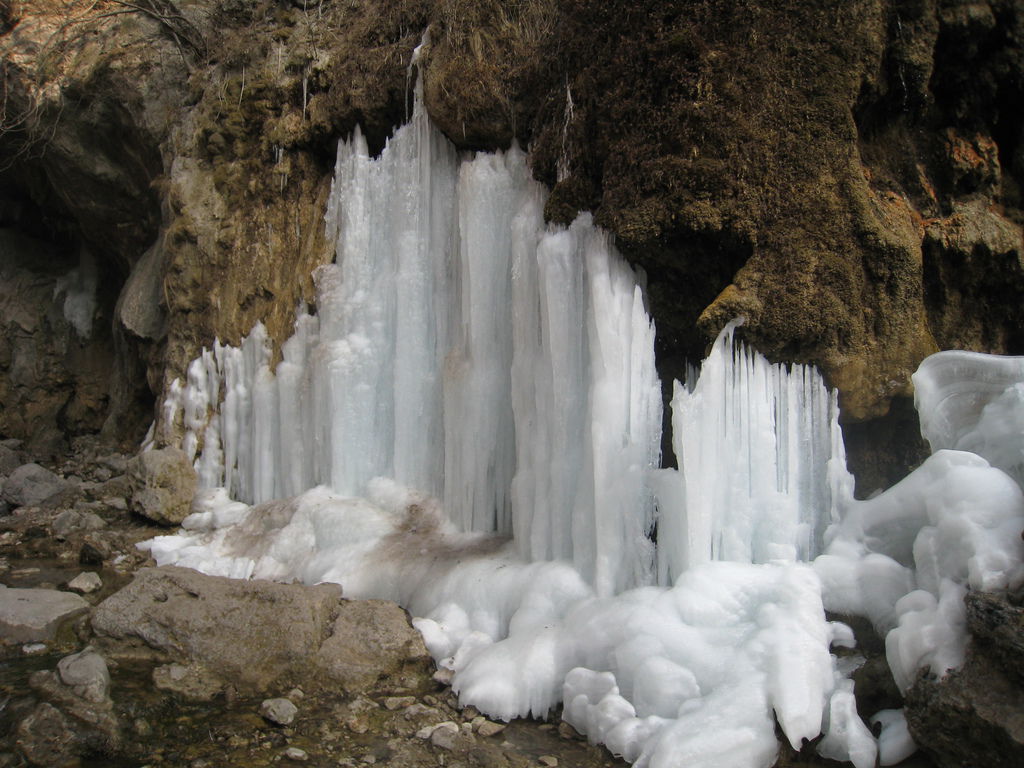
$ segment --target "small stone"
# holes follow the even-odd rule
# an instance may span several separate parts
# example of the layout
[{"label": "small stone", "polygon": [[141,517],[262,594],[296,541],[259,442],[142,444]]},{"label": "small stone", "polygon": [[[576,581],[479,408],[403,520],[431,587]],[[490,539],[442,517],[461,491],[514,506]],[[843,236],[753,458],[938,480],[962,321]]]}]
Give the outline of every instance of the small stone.
[{"label": "small stone", "polygon": [[109,543],[100,538],[87,538],[83,543],[79,552],[79,564],[87,566],[102,566],[105,559],[109,558],[112,555]]},{"label": "small stone", "polygon": [[437,709],[419,703],[415,703],[404,710],[404,717],[409,720],[424,716],[430,716],[436,719],[440,714]]},{"label": "small stone", "polygon": [[575,739],[579,738],[579,734],[569,723],[562,721],[558,727],[558,732],[561,737],[565,739]]},{"label": "small stone", "polygon": [[550,723],[544,723],[539,726],[539,730],[545,731],[549,731],[554,729],[554,725]]},{"label": "small stone", "polygon": [[538,761],[543,765],[548,766],[548,768],[556,768],[558,765],[558,759],[551,755],[544,755],[539,757]]},{"label": "small stone", "polygon": [[458,725],[451,721],[446,721],[436,726],[432,731],[429,738],[433,745],[446,750],[453,750],[456,745],[456,741],[460,734],[460,730]]},{"label": "small stone", "polygon": [[477,717],[481,714],[477,708],[471,705],[469,705],[462,710],[462,715],[463,719],[467,721],[471,721]]},{"label": "small stone", "polygon": [[288,747],[282,754],[284,758],[299,762],[304,762],[308,760],[308,754],[302,749],[295,747]]},{"label": "small stone", "polygon": [[367,718],[360,716],[352,716],[345,720],[345,725],[351,733],[361,734],[366,733],[369,729],[369,724]]},{"label": "small stone", "polygon": [[22,652],[26,655],[37,655],[46,652],[49,647],[43,643],[29,643],[22,646]]},{"label": "small stone", "polygon": [[85,594],[94,592],[102,588],[103,585],[99,575],[94,572],[82,572],[68,583],[68,588],[73,591]]},{"label": "small stone", "polygon": [[476,730],[479,735],[486,738],[494,736],[505,730],[506,726],[503,724],[496,723],[488,720],[483,721],[485,722],[480,723]]},{"label": "small stone", "polygon": [[260,715],[270,722],[279,725],[288,725],[292,723],[297,713],[297,708],[288,698],[274,698],[264,700],[261,704],[259,710]]},{"label": "small stone", "polygon": [[300,701],[305,698],[305,694],[301,688],[296,687],[290,690],[287,695],[287,699],[294,701]]},{"label": "small stone", "polygon": [[424,703],[431,707],[435,707],[439,704],[437,697],[431,695],[427,695],[423,697]]},{"label": "small stone", "polygon": [[80,697],[94,703],[100,703],[106,700],[110,682],[110,676],[105,660],[89,646],[82,651],[63,658],[56,665],[62,683],[70,688]]},{"label": "small stone", "polygon": [[415,733],[416,737],[425,740],[430,738],[433,732],[437,725],[431,725],[420,729]]},{"label": "small stone", "polygon": [[442,667],[440,668],[433,674],[432,679],[436,682],[443,685],[450,685],[454,675],[454,671],[450,669]]},{"label": "small stone", "polygon": [[375,756],[371,754],[367,754],[361,758],[361,762],[365,764],[375,764],[377,760]]}]

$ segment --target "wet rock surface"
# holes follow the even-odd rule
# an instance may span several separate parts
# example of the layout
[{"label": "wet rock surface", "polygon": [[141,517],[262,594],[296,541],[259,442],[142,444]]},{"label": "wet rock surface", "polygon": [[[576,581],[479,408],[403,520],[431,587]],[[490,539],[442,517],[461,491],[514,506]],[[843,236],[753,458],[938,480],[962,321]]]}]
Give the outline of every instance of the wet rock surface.
[{"label": "wet rock surface", "polygon": [[88,611],[89,604],[79,596],[51,589],[11,589],[0,586],[0,636],[6,642],[18,643],[49,642],[55,640],[59,630],[72,620]]},{"label": "wet rock surface", "polygon": [[130,490],[129,506],[133,512],[156,523],[167,525],[178,525],[190,514],[192,501],[196,490],[196,476],[188,456],[179,448],[164,448],[141,452],[126,466],[126,474]]},{"label": "wet rock surface", "polygon": [[1008,768],[1024,763],[1024,612],[1019,595],[969,593],[966,599],[969,631],[973,634],[966,664],[940,681],[922,672],[907,695],[906,715],[911,736],[942,768],[966,765],[982,765]]},{"label": "wet rock surface", "polygon": [[[298,763],[317,766],[386,764],[408,766],[535,766],[541,755],[555,755],[562,764],[593,768],[623,764],[581,738],[540,722],[494,723],[472,709],[460,710],[444,675],[438,676],[404,610],[389,602],[344,600],[335,585],[312,587],[221,579],[175,568],[155,568],[134,543],[165,532],[166,528],[141,524],[125,505],[127,458],[82,443],[82,451],[49,468],[59,477],[78,479],[48,507],[21,507],[0,521],[0,595],[38,592],[75,606],[55,634],[0,646],[0,695],[9,702],[0,712],[0,765],[115,767],[148,764],[246,767]],[[68,591],[81,575],[83,554],[94,560],[100,589],[80,595]],[[105,523],[102,527],[66,525],[71,512],[86,509]],[[275,706],[273,718],[260,713],[266,698],[293,704],[292,721]],[[442,723],[450,724],[434,741],[429,736]],[[115,489],[122,503],[109,503]]]}]

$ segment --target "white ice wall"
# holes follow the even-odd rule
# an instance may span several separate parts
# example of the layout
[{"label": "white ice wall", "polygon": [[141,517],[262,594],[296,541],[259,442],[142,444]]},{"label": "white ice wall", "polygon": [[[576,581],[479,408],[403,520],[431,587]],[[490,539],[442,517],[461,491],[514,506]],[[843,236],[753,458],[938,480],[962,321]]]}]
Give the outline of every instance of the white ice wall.
[{"label": "white ice wall", "polygon": [[359,132],[339,146],[326,229],[337,244],[335,262],[315,270],[316,315],[299,308],[294,336],[283,345],[283,362],[271,373],[265,330],[258,325],[238,350],[218,344],[192,364],[186,384],[174,384],[166,419],[184,409],[185,449],[194,456],[203,487],[225,486],[233,498],[256,503],[297,494],[322,482],[345,496],[364,495],[371,479],[383,476],[442,500],[447,517],[464,530],[514,535],[522,554],[533,560],[569,559],[603,595],[651,581],[653,548],[647,537],[655,513],[649,474],[659,463],[661,393],[653,358],[654,331],[635,275],[586,214],[569,228],[547,227],[542,216],[546,193],[532,178],[521,150],[459,158],[418,103],[411,122],[399,130],[378,158],[371,158]]}]

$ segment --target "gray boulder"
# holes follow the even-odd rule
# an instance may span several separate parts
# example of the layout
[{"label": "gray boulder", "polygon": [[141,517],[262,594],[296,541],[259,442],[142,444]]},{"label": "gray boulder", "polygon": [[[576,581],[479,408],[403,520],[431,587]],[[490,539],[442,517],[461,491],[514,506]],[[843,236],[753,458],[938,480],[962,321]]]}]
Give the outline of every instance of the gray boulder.
[{"label": "gray boulder", "polygon": [[14,589],[0,585],[0,635],[5,641],[17,643],[53,642],[61,626],[88,611],[89,605],[82,597],[70,593],[44,589]]},{"label": "gray boulder", "polygon": [[35,463],[30,463],[23,465],[12,471],[3,485],[3,499],[13,508],[24,506],[36,505],[66,488],[68,484],[54,473]]},{"label": "gray boulder", "polygon": [[104,659],[88,646],[83,651],[64,658],[58,664],[58,670],[41,670],[30,675],[29,684],[40,702],[17,726],[17,746],[31,765],[50,766],[77,764],[74,757],[87,753],[107,753],[117,751],[122,744],[121,729],[108,692],[110,678]]},{"label": "gray boulder", "polygon": [[142,642],[168,659],[190,667],[197,664],[243,693],[256,693],[298,685],[309,690],[340,688],[350,693],[363,692],[383,680],[394,687],[411,687],[428,678],[432,667],[421,637],[410,625],[407,615],[398,605],[381,601],[343,601],[338,585],[308,586],[257,581],[242,581],[209,576],[175,566],[140,570],[133,582],[98,605],[92,617],[92,625],[104,646],[115,654],[120,642]]},{"label": "gray boulder", "polygon": [[142,452],[128,463],[126,474],[130,487],[129,509],[133,512],[163,525],[178,525],[189,514],[197,483],[195,473],[187,455],[179,449],[171,447]]},{"label": "gray boulder", "polygon": [[110,676],[105,660],[91,647],[86,647],[83,651],[65,657],[58,662],[57,669],[61,682],[70,688],[74,694],[92,703],[101,703],[107,700],[110,683]]},{"label": "gray boulder", "polygon": [[23,463],[18,452],[12,448],[0,443],[0,475],[9,475]]}]

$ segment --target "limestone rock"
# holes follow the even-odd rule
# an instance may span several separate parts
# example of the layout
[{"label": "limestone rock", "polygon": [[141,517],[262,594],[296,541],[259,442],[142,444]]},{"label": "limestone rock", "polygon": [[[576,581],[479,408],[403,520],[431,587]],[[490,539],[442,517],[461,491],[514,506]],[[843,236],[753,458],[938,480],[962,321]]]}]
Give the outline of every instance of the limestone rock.
[{"label": "limestone rock", "polygon": [[395,604],[382,601],[343,601],[338,585],[301,586],[259,581],[242,581],[204,575],[181,567],[141,569],[133,582],[97,606],[92,618],[92,626],[103,642],[115,651],[119,640],[139,640],[172,660],[187,665],[198,663],[222,680],[229,680],[240,692],[262,692],[272,686],[300,685],[307,690],[340,687],[353,694],[385,681],[397,688],[429,678],[428,659],[419,634],[413,630],[404,611]]},{"label": "limestone rock", "polygon": [[429,738],[433,745],[448,750],[455,750],[461,732],[459,726],[454,722],[448,721],[439,724],[431,730]]},{"label": "limestone rock", "polygon": [[966,765],[984,765],[996,768],[1024,765],[1024,613],[1020,606],[1011,602],[1006,594],[970,592],[966,598],[968,628],[972,635],[965,664],[941,680],[935,680],[923,672],[907,693],[905,712],[909,731],[915,742],[942,768]]},{"label": "limestone rock", "polygon": [[194,664],[186,666],[177,663],[155,667],[153,671],[153,680],[155,687],[159,690],[175,693],[191,701],[211,701],[225,689],[225,682],[205,669],[202,665]]},{"label": "limestone rock", "polygon": [[35,463],[30,463],[21,466],[14,470],[8,477],[3,486],[3,498],[12,507],[36,505],[66,488],[68,484],[54,473]]},{"label": "limestone rock", "polygon": [[37,705],[35,709],[17,725],[17,746],[30,765],[51,767],[66,765],[74,759],[76,752],[76,738],[67,719],[58,709],[44,702]]},{"label": "limestone rock", "polygon": [[296,706],[287,698],[274,698],[264,700],[261,704],[259,710],[261,716],[270,722],[279,725],[290,725],[294,720],[298,710]]},{"label": "limestone rock", "polygon": [[222,678],[231,681],[241,690],[262,691],[280,677],[297,681],[314,672],[308,668],[308,656],[321,645],[339,603],[340,588],[330,585],[307,587],[260,581],[244,581],[208,576],[181,567],[143,568],[131,583],[96,607],[92,620],[93,628],[102,638],[137,639],[175,659],[186,663],[197,661]]},{"label": "limestone rock", "polygon": [[5,641],[14,643],[53,642],[61,626],[88,611],[90,605],[78,595],[46,589],[17,589],[0,586],[0,635]]},{"label": "limestone rock", "polygon": [[4,476],[8,475],[24,463],[17,451],[5,445],[0,444],[0,476]]},{"label": "limestone rock", "polygon": [[343,601],[333,625],[331,635],[324,642],[315,656],[315,664],[350,693],[367,690],[382,677],[391,678],[404,687],[414,685],[428,671],[431,660],[423,642],[422,635],[413,628],[405,611],[396,604],[378,600]]},{"label": "limestone rock", "polygon": [[52,529],[55,536],[59,538],[64,538],[77,531],[92,531],[101,529],[107,526],[107,522],[92,512],[82,512],[75,510],[65,510],[57,515],[53,520]]},{"label": "limestone rock", "polygon": [[492,737],[505,730],[506,726],[503,724],[493,722],[493,721],[486,720],[477,726],[476,731],[481,737]]},{"label": "limestone rock", "polygon": [[57,669],[62,683],[71,688],[74,693],[87,701],[101,703],[107,699],[110,682],[110,676],[105,660],[89,646],[81,652],[65,657],[58,662]]},{"label": "limestone rock", "polygon": [[130,508],[135,513],[161,524],[178,525],[191,511],[191,504],[197,485],[195,473],[186,454],[178,448],[166,448],[142,452],[130,462],[126,473],[131,486]]},{"label": "limestone rock", "polygon": [[907,693],[905,712],[910,733],[915,743],[942,768],[958,768],[964,765],[983,765],[989,768],[1016,768],[1024,763],[1024,688],[1006,676],[992,659],[972,649],[964,666],[940,681],[932,680],[922,674]]}]

